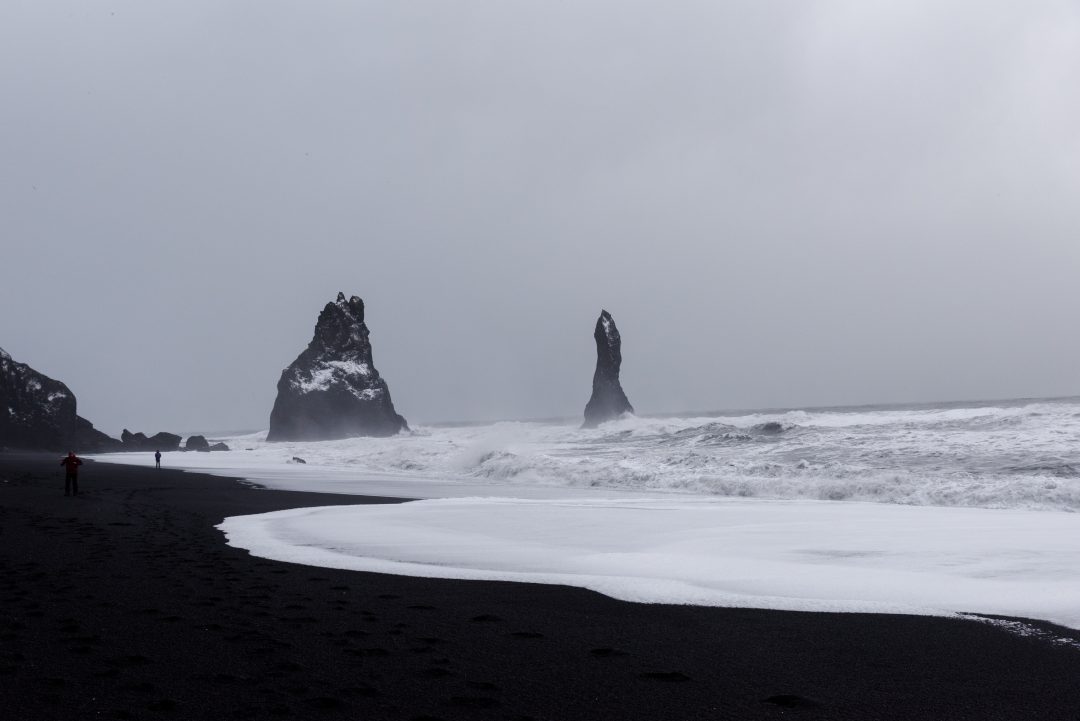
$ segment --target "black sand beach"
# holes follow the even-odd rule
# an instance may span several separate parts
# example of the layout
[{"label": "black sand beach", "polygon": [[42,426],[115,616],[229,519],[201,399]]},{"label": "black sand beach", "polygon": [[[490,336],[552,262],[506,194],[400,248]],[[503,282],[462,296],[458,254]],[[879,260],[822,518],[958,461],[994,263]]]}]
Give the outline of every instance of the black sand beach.
[{"label": "black sand beach", "polygon": [[330,570],[263,560],[228,546],[214,526],[227,516],[314,505],[395,502],[387,499],[256,490],[232,480],[170,470],[146,469],[87,462],[81,473],[82,496],[65,498],[58,457],[0,454],[0,717],[7,719],[256,719],[269,718],[386,719],[1080,719],[1080,651],[973,622],[924,617],[799,613],[630,604],[574,588],[504,583],[443,581]]}]

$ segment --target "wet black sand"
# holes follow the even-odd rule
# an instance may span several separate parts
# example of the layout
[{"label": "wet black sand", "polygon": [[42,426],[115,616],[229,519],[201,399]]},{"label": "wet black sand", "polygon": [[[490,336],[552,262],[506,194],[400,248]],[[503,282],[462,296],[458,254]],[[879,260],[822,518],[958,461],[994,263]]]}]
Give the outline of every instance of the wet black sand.
[{"label": "wet black sand", "polygon": [[83,467],[81,497],[63,498],[59,458],[0,454],[0,718],[7,719],[536,719],[1080,719],[1080,651],[968,621],[898,616],[796,613],[629,604],[579,589],[522,584],[428,580],[313,568],[259,559],[226,545],[214,526],[226,516],[304,506],[393,500],[257,490],[227,479],[180,472],[89,463]]}]

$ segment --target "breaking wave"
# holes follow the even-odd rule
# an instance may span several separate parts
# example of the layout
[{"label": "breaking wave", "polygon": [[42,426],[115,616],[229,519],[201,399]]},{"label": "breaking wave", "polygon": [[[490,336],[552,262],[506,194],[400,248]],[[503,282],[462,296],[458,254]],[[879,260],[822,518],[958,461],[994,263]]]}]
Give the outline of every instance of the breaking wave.
[{"label": "breaking wave", "polygon": [[427,426],[387,439],[354,439],[315,443],[264,443],[265,433],[226,439],[256,464],[277,463],[298,455],[309,465],[351,469],[357,473],[555,487],[605,488],[655,492],[688,492],[721,496],[1080,511],[1080,403],[1075,399],[908,408],[866,408],[661,418],[628,417],[587,430],[568,423],[510,422],[465,426]]}]

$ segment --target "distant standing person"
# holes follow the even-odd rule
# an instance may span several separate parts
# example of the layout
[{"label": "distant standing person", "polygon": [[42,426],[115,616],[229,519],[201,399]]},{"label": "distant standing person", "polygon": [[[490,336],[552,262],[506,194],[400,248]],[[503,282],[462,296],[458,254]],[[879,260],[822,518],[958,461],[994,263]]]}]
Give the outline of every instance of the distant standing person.
[{"label": "distant standing person", "polygon": [[154,453],[156,468],[160,470],[161,464],[161,454],[159,450]]},{"label": "distant standing person", "polygon": [[60,461],[60,465],[65,467],[65,496],[74,495],[78,495],[78,467],[83,464],[83,461],[75,455],[74,451],[69,451],[68,455]]}]

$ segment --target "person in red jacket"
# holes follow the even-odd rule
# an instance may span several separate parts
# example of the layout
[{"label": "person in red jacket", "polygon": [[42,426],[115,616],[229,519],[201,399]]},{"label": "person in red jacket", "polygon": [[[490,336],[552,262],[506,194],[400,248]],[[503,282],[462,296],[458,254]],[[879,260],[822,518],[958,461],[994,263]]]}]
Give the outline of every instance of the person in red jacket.
[{"label": "person in red jacket", "polygon": [[60,465],[65,467],[65,496],[72,495],[78,495],[78,467],[84,462],[70,450],[68,455],[60,461]]}]

